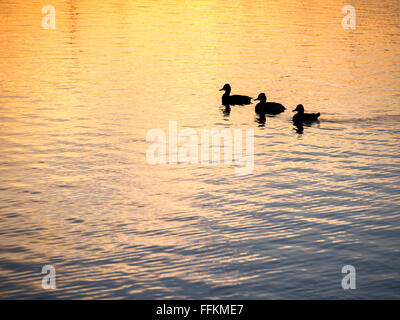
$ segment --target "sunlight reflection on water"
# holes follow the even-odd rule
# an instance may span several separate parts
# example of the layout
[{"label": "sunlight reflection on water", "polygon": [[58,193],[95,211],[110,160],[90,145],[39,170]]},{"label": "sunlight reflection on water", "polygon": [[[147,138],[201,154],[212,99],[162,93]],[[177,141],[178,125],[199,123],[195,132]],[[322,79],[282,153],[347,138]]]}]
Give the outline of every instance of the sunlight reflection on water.
[{"label": "sunlight reflection on water", "polygon": [[[31,1],[29,7],[21,1],[0,2],[2,57],[0,79],[0,244],[0,298],[322,298],[399,298],[399,168],[399,9],[399,2],[361,0],[352,2],[357,10],[357,28],[352,32],[341,27],[343,1],[306,2],[294,0],[280,1],[114,1],[69,1],[55,0],[51,3],[57,10],[57,29],[41,30],[41,1]],[[146,133],[154,127],[167,131],[170,120],[178,122],[179,128],[255,128],[255,170],[251,176],[235,176],[233,166],[171,165],[150,166],[146,161]],[[267,117],[264,128],[255,121],[254,106],[233,107],[229,116],[222,112],[219,88],[228,81],[234,92],[255,96],[265,91],[269,100],[282,102],[288,110],[275,118]],[[305,128],[302,135],[297,134],[291,123],[292,109],[301,102],[308,111],[321,112],[321,122]],[[357,268],[357,291],[344,291],[341,287],[341,267],[348,263]],[[41,287],[41,267],[46,264],[55,265],[57,272],[57,291],[44,291]]]}]

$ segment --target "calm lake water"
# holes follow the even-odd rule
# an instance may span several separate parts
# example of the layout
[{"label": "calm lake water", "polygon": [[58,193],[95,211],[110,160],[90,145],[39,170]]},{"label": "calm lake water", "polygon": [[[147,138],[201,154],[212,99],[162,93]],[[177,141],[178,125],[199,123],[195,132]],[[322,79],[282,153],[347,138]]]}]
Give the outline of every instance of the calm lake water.
[{"label": "calm lake water", "polygon": [[[344,1],[256,0],[120,1],[2,0],[0,7],[0,298],[74,298],[151,299],[155,298],[342,299],[400,298],[400,2],[363,0]],[[168,131],[169,121],[177,121],[179,129],[255,129],[255,166],[252,175],[236,176],[233,165],[150,165],[146,160],[146,133],[155,127]],[[254,96],[265,91],[269,100],[285,104],[286,113],[266,120],[265,127],[257,123],[253,106],[232,107],[230,115],[223,114],[219,89],[228,82],[236,93]],[[321,113],[320,121],[298,134],[291,123],[292,111],[301,102],[307,111]],[[42,290],[42,267],[49,264],[56,268],[57,290]],[[48,3],[56,7],[56,30],[42,30],[42,7]],[[342,290],[343,265],[352,265],[356,268],[357,290]],[[347,4],[356,7],[356,30],[344,30],[342,26],[342,7]]]}]

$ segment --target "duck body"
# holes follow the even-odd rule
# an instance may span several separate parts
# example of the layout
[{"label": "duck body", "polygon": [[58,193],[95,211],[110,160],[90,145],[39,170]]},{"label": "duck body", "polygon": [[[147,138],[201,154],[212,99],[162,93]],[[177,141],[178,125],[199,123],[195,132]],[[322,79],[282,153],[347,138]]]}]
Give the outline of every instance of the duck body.
[{"label": "duck body", "polygon": [[260,115],[263,114],[277,115],[285,111],[286,109],[282,104],[274,102],[268,102],[266,101],[267,99],[264,93],[260,93],[257,99],[254,100],[259,101],[261,101],[256,105],[255,110],[255,112]]},{"label": "duck body", "polygon": [[226,106],[229,105],[246,105],[251,104],[251,97],[242,95],[230,95],[231,91],[231,88],[229,84],[225,84],[223,88],[219,90],[221,91],[225,91],[225,92],[222,97],[222,105]]},{"label": "duck body", "polygon": [[304,108],[301,104],[297,106],[295,110],[292,111],[296,112],[298,113],[293,116],[293,121],[295,124],[298,123],[308,123],[318,121],[318,119],[320,115],[320,113],[304,113]]}]

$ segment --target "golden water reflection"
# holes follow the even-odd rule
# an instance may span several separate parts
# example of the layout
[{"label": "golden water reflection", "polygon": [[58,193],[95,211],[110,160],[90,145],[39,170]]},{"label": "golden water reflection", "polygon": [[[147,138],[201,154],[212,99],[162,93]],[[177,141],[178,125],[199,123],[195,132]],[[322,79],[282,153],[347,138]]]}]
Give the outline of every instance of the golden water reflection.
[{"label": "golden water reflection", "polygon": [[[399,23],[397,2],[360,0],[353,3],[357,10],[357,29],[352,31],[342,29],[342,1],[180,1],[51,1],[57,12],[57,30],[41,30],[43,1],[20,1],[0,2],[0,41],[2,49],[0,64],[0,244],[1,297],[128,298],[343,298],[341,288],[332,287],[342,264],[353,263],[366,271],[363,279],[369,289],[359,288],[353,297],[362,298],[398,297],[398,267],[391,257],[398,253],[399,190]],[[168,131],[168,121],[177,121],[179,128],[255,128],[255,172],[247,177],[235,176],[233,166],[171,165],[150,166],[146,161],[146,133],[155,127]],[[289,109],[278,117],[267,118],[264,128],[255,123],[254,105],[234,108],[225,116],[220,108],[220,87],[228,81],[235,92],[255,96],[265,91],[269,100],[282,102]],[[300,102],[309,110],[321,112],[321,123],[304,128],[304,135],[297,135],[291,123],[291,111]],[[53,292],[42,291],[40,269],[45,264],[53,264],[57,270],[58,290]],[[310,279],[329,279],[315,287]],[[376,281],[378,270],[387,280]]]}]

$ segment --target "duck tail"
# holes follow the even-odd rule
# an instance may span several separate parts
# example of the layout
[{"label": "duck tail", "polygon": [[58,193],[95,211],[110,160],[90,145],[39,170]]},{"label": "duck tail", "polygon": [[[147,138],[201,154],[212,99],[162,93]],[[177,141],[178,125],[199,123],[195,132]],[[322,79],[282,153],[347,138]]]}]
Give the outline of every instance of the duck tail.
[{"label": "duck tail", "polygon": [[317,115],[317,119],[320,115],[320,114],[318,111]]}]

